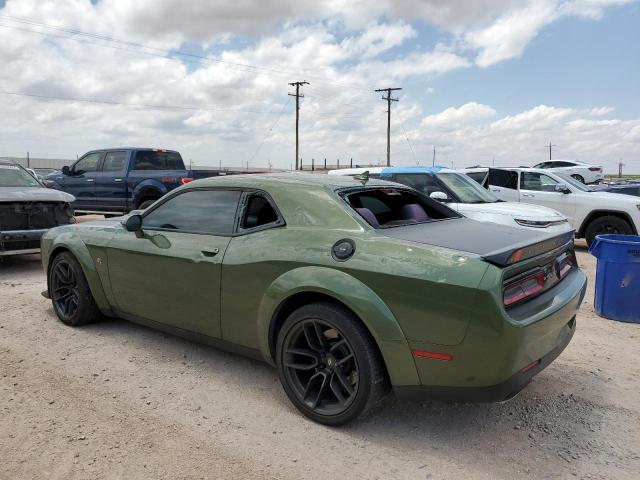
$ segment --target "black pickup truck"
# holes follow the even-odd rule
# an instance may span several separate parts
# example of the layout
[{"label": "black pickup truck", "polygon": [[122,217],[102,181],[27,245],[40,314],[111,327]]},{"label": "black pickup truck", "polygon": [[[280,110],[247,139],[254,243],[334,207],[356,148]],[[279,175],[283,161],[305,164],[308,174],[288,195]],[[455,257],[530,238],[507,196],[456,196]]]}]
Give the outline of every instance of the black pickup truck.
[{"label": "black pickup truck", "polygon": [[61,172],[54,172],[45,177],[43,181],[47,187],[64,191],[73,195],[77,199],[72,205],[76,212],[117,214],[146,208],[172,189],[196,179],[218,175],[219,171],[195,170],[187,170],[178,151],[146,148],[115,148],[89,151],[69,167],[64,166]]}]

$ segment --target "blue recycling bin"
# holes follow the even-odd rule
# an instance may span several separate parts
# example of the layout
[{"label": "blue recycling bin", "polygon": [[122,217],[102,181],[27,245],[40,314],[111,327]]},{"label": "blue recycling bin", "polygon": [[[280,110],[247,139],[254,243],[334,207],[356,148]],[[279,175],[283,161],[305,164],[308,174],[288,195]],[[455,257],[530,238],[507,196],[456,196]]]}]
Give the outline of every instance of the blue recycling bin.
[{"label": "blue recycling bin", "polygon": [[612,234],[596,236],[588,251],[597,258],[594,307],[597,314],[605,318],[626,322],[640,323],[640,236]]}]

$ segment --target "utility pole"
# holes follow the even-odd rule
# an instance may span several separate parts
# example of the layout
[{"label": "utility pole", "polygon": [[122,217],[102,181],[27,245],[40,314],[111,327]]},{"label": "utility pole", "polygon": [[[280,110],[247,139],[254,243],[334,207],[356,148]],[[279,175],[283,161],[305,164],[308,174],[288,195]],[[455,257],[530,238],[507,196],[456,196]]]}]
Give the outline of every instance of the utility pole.
[{"label": "utility pole", "polygon": [[551,140],[547,146],[546,144],[546,148],[550,149],[549,150],[549,159],[551,162],[552,158],[552,148],[556,146],[551,143]]},{"label": "utility pole", "polygon": [[295,132],[296,136],[295,151],[295,169],[298,170],[299,148],[299,99],[305,96],[300,94],[300,87],[304,85],[308,85],[310,83],[306,81],[302,81],[300,82],[293,82],[288,85],[293,86],[297,89],[296,90],[295,94],[290,93],[287,95],[296,97],[296,121]]},{"label": "utility pole", "polygon": [[436,150],[436,147],[434,144],[433,148],[433,152],[432,167],[435,167]]},{"label": "utility pole", "polygon": [[392,98],[391,92],[394,91],[402,90],[402,88],[385,88],[383,89],[376,89],[375,92],[386,92],[387,96],[385,98],[383,95],[382,99],[387,101],[388,105],[387,116],[387,166],[391,166],[390,159],[391,154],[390,145],[390,133],[391,111],[391,102],[400,100],[396,98]]},{"label": "utility pole", "polygon": [[621,160],[618,164],[618,177],[621,178],[622,178],[623,172],[623,166],[625,165]]}]

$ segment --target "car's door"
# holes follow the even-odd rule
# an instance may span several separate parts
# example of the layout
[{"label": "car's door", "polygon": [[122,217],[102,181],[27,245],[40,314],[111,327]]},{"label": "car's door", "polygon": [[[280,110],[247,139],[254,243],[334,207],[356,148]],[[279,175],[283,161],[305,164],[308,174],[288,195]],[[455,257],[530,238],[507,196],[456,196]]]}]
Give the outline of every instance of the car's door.
[{"label": "car's door", "polygon": [[95,179],[98,166],[102,156],[102,152],[93,152],[87,154],[80,159],[71,167],[69,175],[63,175],[61,180],[65,191],[75,196],[76,200],[72,206],[77,210],[90,210],[96,208],[95,193]]},{"label": "car's door", "polygon": [[489,172],[487,180],[489,190],[502,200],[507,201],[516,202],[520,201],[518,189],[518,172],[509,170],[497,169],[489,169]]},{"label": "car's door", "polygon": [[242,192],[231,189],[204,189],[187,190],[171,196],[154,208],[144,213],[141,232],[128,232],[124,230],[114,237],[108,245],[108,268],[111,287],[118,311],[123,314],[154,321],[213,337],[220,337],[220,292],[221,264],[231,237],[235,231],[237,206]]},{"label": "car's door", "polygon": [[125,212],[127,196],[126,168],[128,164],[129,155],[129,151],[124,150],[106,152],[95,175],[95,192],[96,202],[102,210],[118,212]]},{"label": "car's door", "polygon": [[556,186],[562,183],[551,176],[542,173],[522,171],[520,177],[520,201],[524,203],[530,203],[545,206],[556,210],[564,214],[568,219],[571,225],[574,225],[575,211],[575,195],[572,193],[564,193],[556,190]]}]

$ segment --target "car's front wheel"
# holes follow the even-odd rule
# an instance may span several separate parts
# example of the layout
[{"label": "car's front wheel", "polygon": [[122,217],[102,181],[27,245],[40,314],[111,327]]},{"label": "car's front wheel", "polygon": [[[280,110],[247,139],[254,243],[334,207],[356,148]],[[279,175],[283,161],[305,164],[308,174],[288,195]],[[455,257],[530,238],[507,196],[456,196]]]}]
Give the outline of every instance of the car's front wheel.
[{"label": "car's front wheel", "polygon": [[48,272],[48,288],[55,313],[62,322],[71,326],[80,326],[98,320],[101,314],[94,300],[81,266],[72,254],[68,252],[62,252],[51,261]]},{"label": "car's front wheel", "polygon": [[617,234],[630,235],[634,233],[630,224],[624,220],[618,217],[610,215],[606,215],[597,218],[590,223],[586,229],[585,234],[585,238],[588,245],[591,245],[597,235],[604,234]]},{"label": "car's front wheel", "polygon": [[387,390],[387,375],[381,356],[370,334],[358,319],[348,310],[332,303],[322,302],[305,306],[293,312],[285,321],[279,333],[276,348],[276,358],[280,379],[289,398],[302,413],[315,421],[328,425],[338,425],[346,423],[379,405]]}]

